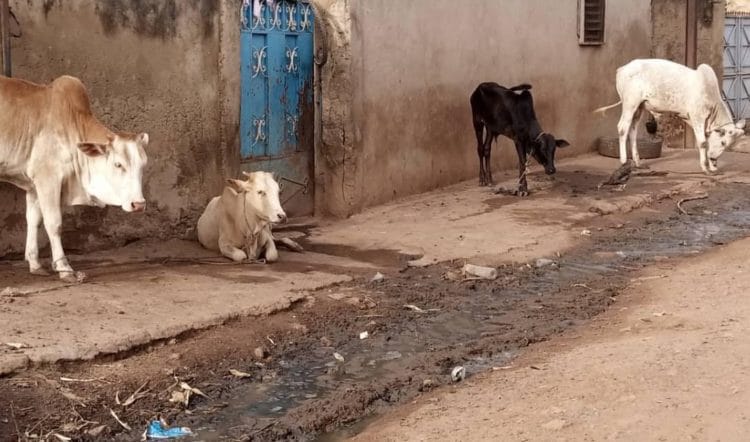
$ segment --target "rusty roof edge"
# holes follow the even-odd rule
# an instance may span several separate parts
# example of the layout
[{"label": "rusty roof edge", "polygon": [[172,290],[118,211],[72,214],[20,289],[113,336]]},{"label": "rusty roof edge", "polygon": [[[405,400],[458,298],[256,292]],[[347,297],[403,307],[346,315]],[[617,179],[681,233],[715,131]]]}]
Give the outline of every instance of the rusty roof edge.
[{"label": "rusty roof edge", "polygon": [[725,9],[727,14],[740,15],[750,14],[750,0],[727,0]]}]

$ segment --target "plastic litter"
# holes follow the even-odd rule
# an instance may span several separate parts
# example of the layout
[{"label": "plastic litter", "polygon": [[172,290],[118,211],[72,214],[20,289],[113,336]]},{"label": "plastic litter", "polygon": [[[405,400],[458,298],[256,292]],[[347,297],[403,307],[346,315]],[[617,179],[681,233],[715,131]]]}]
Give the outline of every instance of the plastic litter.
[{"label": "plastic litter", "polygon": [[493,280],[497,278],[498,274],[497,269],[490,267],[479,266],[470,264],[465,264],[462,270],[464,274],[471,275],[484,279],[488,279]]},{"label": "plastic litter", "polygon": [[186,427],[178,427],[168,428],[159,420],[154,420],[150,422],[145,434],[146,439],[172,439],[186,436],[193,435],[191,429]]},{"label": "plastic litter", "polygon": [[374,277],[370,280],[373,282],[377,282],[381,281],[385,279],[385,277],[382,273],[378,272],[373,276]]},{"label": "plastic litter", "polygon": [[463,380],[465,378],[466,372],[465,368],[461,366],[457,366],[452,370],[451,374],[451,378],[453,382],[459,382]]}]

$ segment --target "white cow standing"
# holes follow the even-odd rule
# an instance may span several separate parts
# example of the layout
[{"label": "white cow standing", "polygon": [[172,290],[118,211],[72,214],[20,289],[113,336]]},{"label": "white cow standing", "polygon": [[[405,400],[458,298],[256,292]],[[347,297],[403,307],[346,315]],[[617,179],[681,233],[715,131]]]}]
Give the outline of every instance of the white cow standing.
[{"label": "white cow standing", "polygon": [[[248,259],[255,260],[264,256],[267,262],[275,262],[278,258],[278,253],[271,230],[272,224],[286,221],[287,217],[279,200],[279,186],[271,173],[267,172],[242,173],[248,178],[244,180],[228,179],[222,195],[212,198],[197,223],[197,233],[199,241],[206,249],[219,251],[228,258],[238,262]],[[279,239],[282,243],[297,251],[302,250],[295,242],[288,239]]]},{"label": "white cow standing", "polygon": [[0,181],[8,182],[26,191],[26,211],[27,231],[25,257],[33,274],[47,274],[39,262],[38,245],[38,227],[43,222],[50,242],[53,270],[58,272],[61,279],[71,282],[83,280],[84,275],[73,271],[64,253],[61,241],[62,205],[120,206],[125,212],[144,211],[145,202],[142,192],[142,174],[147,162],[145,150],[149,140],[148,134],[115,133],[104,126],[93,116],[87,91],[81,81],[74,77],[61,76],[48,85],[41,85],[0,76]]},{"label": "white cow standing", "polygon": [[627,159],[626,140],[630,140],[632,157],[637,167],[641,165],[637,149],[637,127],[644,109],[656,115],[663,114],[675,114],[692,127],[699,151],[701,168],[706,174],[716,171],[718,158],[727,149],[731,148],[738,138],[744,134],[745,119],[734,123],[727,107],[721,98],[719,86],[716,75],[710,66],[702,64],[694,70],[680,64],[660,59],[636,59],[617,69],[616,78],[616,88],[620,99],[617,103],[597,109],[593,112],[601,113],[622,103],[622,112],[618,125],[620,162],[624,164]]}]

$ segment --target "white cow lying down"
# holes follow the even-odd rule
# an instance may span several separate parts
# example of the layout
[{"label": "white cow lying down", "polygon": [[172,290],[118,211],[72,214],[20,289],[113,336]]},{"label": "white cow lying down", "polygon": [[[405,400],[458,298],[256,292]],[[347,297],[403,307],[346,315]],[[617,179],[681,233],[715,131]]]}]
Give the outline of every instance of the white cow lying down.
[{"label": "white cow lying down", "polygon": [[[212,198],[197,223],[197,233],[199,241],[205,248],[219,251],[225,256],[237,262],[247,259],[255,260],[264,257],[267,262],[275,262],[278,258],[278,254],[271,231],[271,224],[286,221],[287,217],[281,206],[279,198],[279,186],[271,173],[265,172],[242,173],[248,178],[244,181],[232,179],[228,179],[222,195]],[[285,238],[278,241],[297,251],[301,251],[301,247],[294,241]]]},{"label": "white cow lying down", "polygon": [[644,109],[656,115],[663,114],[675,114],[693,128],[700,157],[700,166],[705,173],[715,172],[718,159],[725,149],[730,149],[737,139],[744,134],[745,119],[733,123],[729,110],[721,98],[719,86],[715,73],[709,65],[701,64],[694,70],[680,64],[660,59],[636,59],[617,69],[616,76],[616,88],[621,101],[614,104],[597,109],[593,112],[601,113],[622,103],[622,112],[618,125],[620,162],[624,164],[627,159],[626,140],[630,139],[633,160],[638,167],[640,162],[636,144],[637,127]]}]

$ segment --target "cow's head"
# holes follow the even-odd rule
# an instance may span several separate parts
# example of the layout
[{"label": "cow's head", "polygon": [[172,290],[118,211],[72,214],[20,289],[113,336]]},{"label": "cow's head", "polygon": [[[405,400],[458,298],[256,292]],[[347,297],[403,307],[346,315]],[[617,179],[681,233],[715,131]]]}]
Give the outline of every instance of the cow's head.
[{"label": "cow's head", "polygon": [[554,164],[555,153],[557,148],[563,148],[569,146],[569,143],[563,139],[557,139],[551,134],[543,132],[532,143],[532,155],[544,168],[546,174],[550,175],[555,173],[556,171]]},{"label": "cow's head", "polygon": [[715,169],[719,157],[725,150],[730,149],[741,136],[745,135],[746,120],[742,119],[735,123],[731,123],[720,127],[710,131],[707,137],[708,151],[708,160]]},{"label": "cow's head", "polygon": [[78,144],[78,148],[89,158],[86,168],[88,178],[84,180],[84,186],[87,192],[96,200],[107,205],[120,206],[125,212],[141,211],[145,210],[145,201],[142,191],[142,180],[143,170],[147,163],[147,157],[145,149],[149,141],[149,136],[145,132],[137,135],[123,134],[109,135],[107,143],[101,143],[85,141]]},{"label": "cow's head", "polygon": [[243,205],[245,212],[245,216],[251,219],[255,217],[267,222],[276,223],[286,221],[287,217],[281,206],[279,196],[280,190],[279,186],[272,173],[264,172],[251,172],[253,173],[242,172],[247,178],[245,181],[233,179],[228,179],[227,182],[229,191],[239,199]]}]

